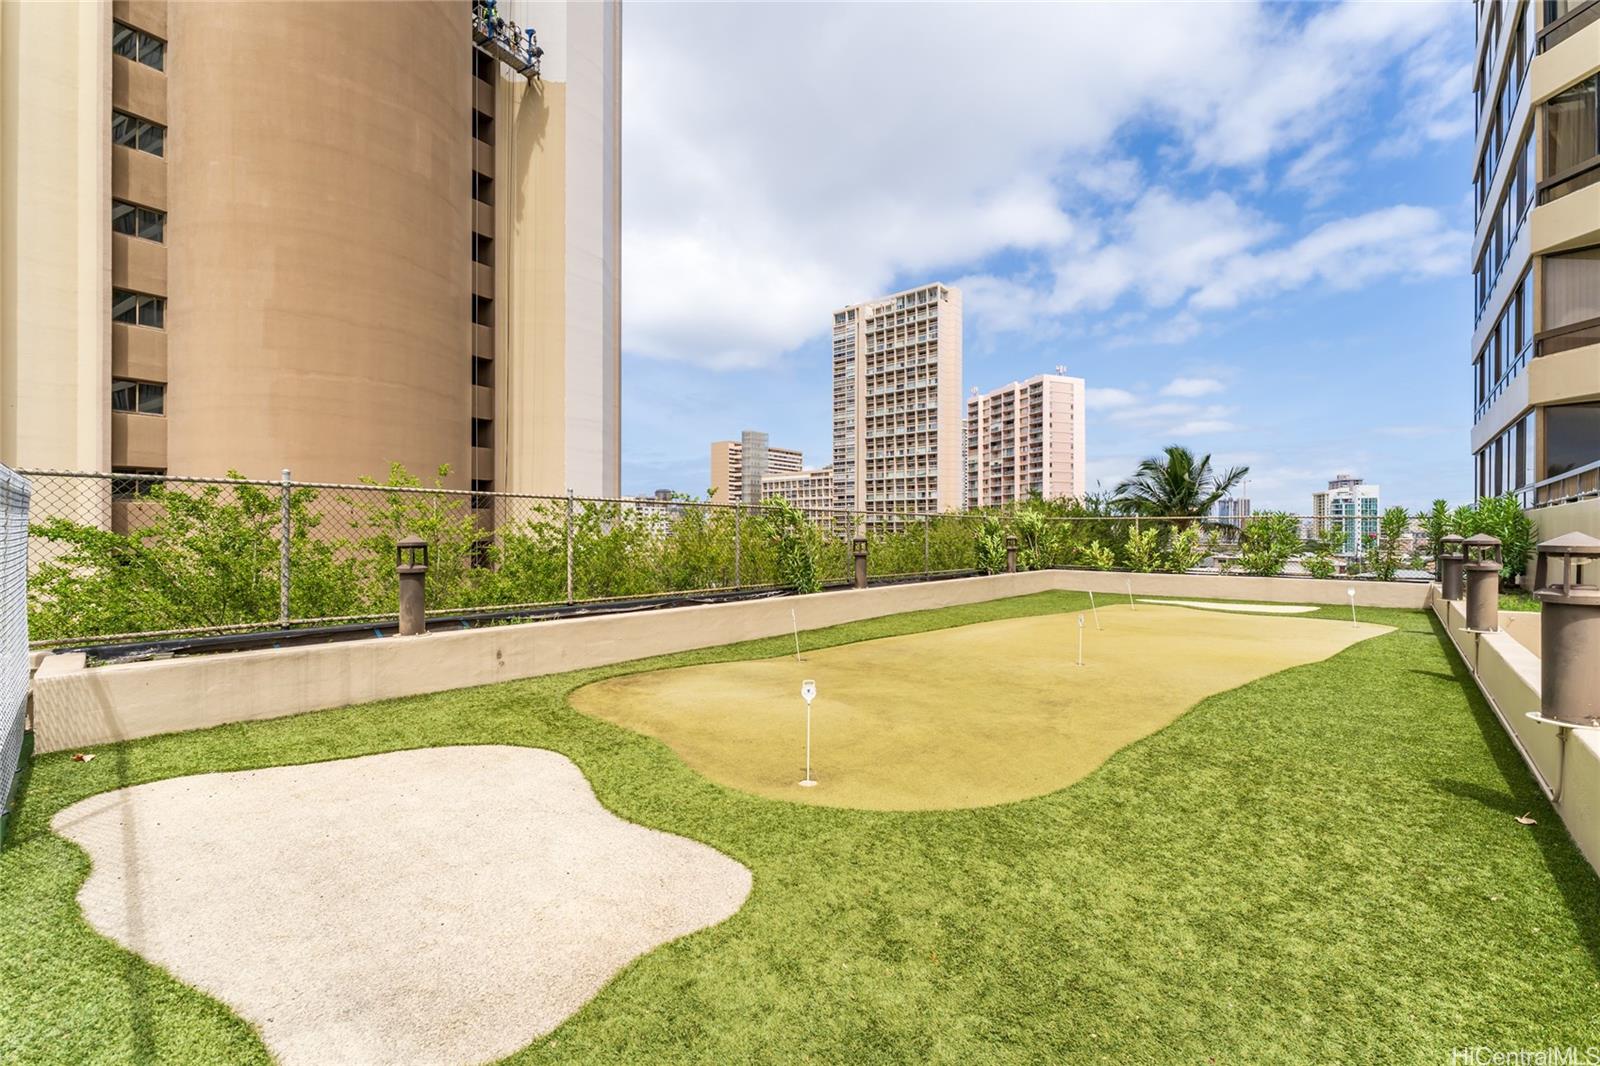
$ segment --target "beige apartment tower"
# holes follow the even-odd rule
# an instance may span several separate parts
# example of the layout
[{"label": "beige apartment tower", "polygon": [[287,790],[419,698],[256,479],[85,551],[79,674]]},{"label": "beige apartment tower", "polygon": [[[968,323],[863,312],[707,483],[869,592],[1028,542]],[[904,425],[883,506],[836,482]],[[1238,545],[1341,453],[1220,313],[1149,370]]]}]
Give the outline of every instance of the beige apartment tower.
[{"label": "beige apartment tower", "polygon": [[1083,379],[1066,376],[1059,367],[1057,373],[1039,375],[1007,385],[981,396],[975,390],[966,407],[966,507],[971,508],[1000,506],[1037,496],[1046,499],[1081,498],[1085,491],[1085,387]]},{"label": "beige apartment tower", "polygon": [[802,453],[797,450],[770,446],[767,432],[744,430],[739,441],[728,440],[712,442],[711,447],[711,499],[719,503],[754,503],[764,499],[761,488],[762,479],[769,474],[786,475],[802,471]]},{"label": "beige apartment tower", "polygon": [[1546,539],[1576,529],[1600,536],[1600,0],[1528,0],[1477,4],[1474,99],[1477,128],[1473,180],[1475,227],[1473,248],[1476,317],[1470,351],[1473,404],[1471,441],[1475,497],[1516,494]]},{"label": "beige apartment tower", "polygon": [[951,511],[963,506],[961,292],[947,285],[934,283],[835,311],[832,321],[834,509],[878,513]]},{"label": "beige apartment tower", "polygon": [[764,475],[761,480],[761,500],[783,499],[794,505],[814,520],[820,521],[832,510],[834,489],[833,474],[831,466],[815,469],[803,469],[792,472]]},{"label": "beige apartment tower", "polygon": [[0,213],[0,460],[20,467],[276,478],[284,467],[303,480],[383,478],[394,461],[427,478],[447,464],[452,488],[616,495],[620,468],[620,12],[617,3],[500,3],[500,15],[537,30],[543,74],[517,70],[479,45],[472,4],[451,0],[352,5],[305,2],[169,3],[159,0],[0,5],[0,161],[11,185]]}]

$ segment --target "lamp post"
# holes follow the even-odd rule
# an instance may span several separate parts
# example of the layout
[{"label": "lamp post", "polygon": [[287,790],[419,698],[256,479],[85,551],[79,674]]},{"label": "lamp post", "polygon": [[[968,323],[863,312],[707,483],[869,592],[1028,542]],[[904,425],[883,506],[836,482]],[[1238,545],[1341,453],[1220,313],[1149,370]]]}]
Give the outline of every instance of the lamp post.
[{"label": "lamp post", "polygon": [[398,541],[396,547],[396,570],[398,578],[399,604],[399,635],[419,635],[425,632],[425,577],[428,567],[428,546],[421,537],[409,536]]},{"label": "lamp post", "polygon": [[1447,600],[1461,599],[1463,592],[1462,567],[1465,561],[1462,551],[1463,538],[1453,533],[1440,538],[1440,553],[1437,561],[1443,597]]},{"label": "lamp post", "polygon": [[1466,629],[1477,633],[1492,632],[1498,630],[1498,593],[1502,562],[1502,548],[1500,539],[1488,534],[1480,533],[1464,540],[1464,561],[1462,565],[1465,581],[1466,604],[1465,609]]}]

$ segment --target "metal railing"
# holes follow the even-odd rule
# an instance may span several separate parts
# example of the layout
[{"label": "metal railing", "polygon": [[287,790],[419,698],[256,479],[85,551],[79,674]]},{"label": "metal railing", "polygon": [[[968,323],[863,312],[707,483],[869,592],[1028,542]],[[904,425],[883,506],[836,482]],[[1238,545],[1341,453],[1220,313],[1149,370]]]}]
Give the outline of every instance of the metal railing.
[{"label": "metal railing", "polygon": [[27,480],[0,464],[0,805],[9,805],[22,757],[25,738],[27,695],[29,685],[28,564],[30,486]]},{"label": "metal railing", "polygon": [[1600,496],[1600,460],[1548,478],[1515,490],[1521,507],[1528,510],[1578,501]]},{"label": "metal railing", "polygon": [[[780,587],[779,550],[784,535],[766,507],[674,499],[528,495],[399,484],[350,484],[272,480],[32,470],[33,512],[28,545],[29,609],[35,647],[388,620],[396,617],[396,543],[412,534],[428,542],[427,604],[434,617]],[[1259,519],[1156,518],[1080,513],[1063,504],[1023,510],[928,513],[802,508],[808,550],[822,584],[843,584],[853,578],[853,539],[866,539],[871,579],[929,578],[1002,569],[1005,534],[1018,535],[1023,569],[1062,567],[1245,570],[1245,530]],[[1276,566],[1289,574],[1308,572],[1292,558],[1306,547],[1297,538],[1340,520],[1289,517],[1292,546]],[[1354,576],[1363,572],[1360,559],[1337,558],[1331,565]]]}]

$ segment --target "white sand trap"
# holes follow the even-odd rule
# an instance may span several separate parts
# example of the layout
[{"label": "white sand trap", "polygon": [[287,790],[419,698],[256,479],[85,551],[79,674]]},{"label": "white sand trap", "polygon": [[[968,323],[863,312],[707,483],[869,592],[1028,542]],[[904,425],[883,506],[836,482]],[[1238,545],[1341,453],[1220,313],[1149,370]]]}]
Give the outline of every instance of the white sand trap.
[{"label": "white sand trap", "polygon": [[1222,603],[1218,602],[1139,598],[1137,602],[1153,604],[1185,607],[1221,611],[1272,614],[1297,614],[1310,613],[1319,609],[1315,606],[1275,604],[1256,604]]},{"label": "white sand trap", "polygon": [[93,796],[57,813],[51,827],[87,850],[94,866],[77,899],[92,927],[224,1002],[257,1027],[270,1051],[284,1064],[474,1063],[502,1057],[557,1027],[630,961],[663,943],[724,920],[739,910],[753,883],[748,869],[706,845],[625,822],[601,808],[579,768],[555,752],[517,747],[471,746],[407,751],[308,765],[178,778]]}]

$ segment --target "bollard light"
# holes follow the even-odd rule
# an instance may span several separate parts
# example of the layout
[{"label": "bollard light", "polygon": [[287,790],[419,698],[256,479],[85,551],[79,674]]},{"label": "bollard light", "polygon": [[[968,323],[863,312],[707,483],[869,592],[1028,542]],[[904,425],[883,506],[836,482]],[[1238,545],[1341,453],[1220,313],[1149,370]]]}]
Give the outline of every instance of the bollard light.
[{"label": "bollard light", "polygon": [[806,759],[805,778],[797,784],[801,787],[815,787],[818,783],[812,778],[811,767],[811,707],[817,691],[815,680],[807,679],[802,682],[801,694],[806,706]]},{"label": "bollard light", "polygon": [[1541,602],[1541,715],[1558,723],[1581,727],[1600,726],[1600,539],[1576,531],[1538,544],[1533,595]]},{"label": "bollard light", "polygon": [[855,588],[864,590],[867,586],[867,566],[868,556],[867,537],[859,536],[853,539],[852,545],[855,563]]},{"label": "bollard light", "polygon": [[1463,574],[1462,567],[1465,561],[1462,551],[1464,538],[1453,533],[1441,538],[1439,555],[1436,561],[1443,595],[1446,600],[1455,600],[1463,597]]},{"label": "bollard light", "polygon": [[396,547],[396,566],[399,594],[399,635],[418,635],[425,632],[425,577],[428,567],[428,547],[425,541],[415,535],[398,540]]},{"label": "bollard light", "polygon": [[1465,614],[1465,629],[1475,633],[1493,632],[1498,629],[1498,605],[1499,583],[1502,566],[1502,547],[1499,538],[1480,532],[1463,541],[1463,561],[1461,565],[1464,579],[1466,601]]},{"label": "bollard light", "polygon": [[1006,567],[1007,573],[1013,574],[1017,572],[1018,541],[1016,535],[1007,535],[1005,539]]}]

